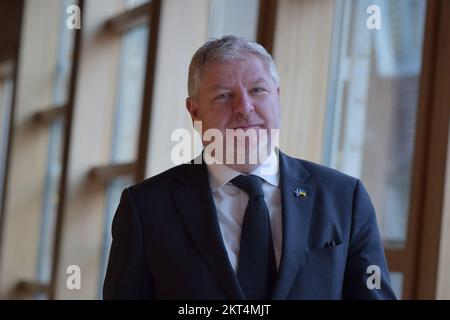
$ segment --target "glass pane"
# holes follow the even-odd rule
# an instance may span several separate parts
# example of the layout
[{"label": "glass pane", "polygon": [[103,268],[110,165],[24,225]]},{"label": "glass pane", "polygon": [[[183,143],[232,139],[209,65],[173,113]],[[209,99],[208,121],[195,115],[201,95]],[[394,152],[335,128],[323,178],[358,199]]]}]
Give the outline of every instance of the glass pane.
[{"label": "glass pane", "polygon": [[244,1],[240,0],[211,0],[210,4],[209,23],[208,29],[209,33],[209,37],[218,38],[230,34],[241,36],[251,39],[256,40],[258,22],[259,0],[248,0]]},{"label": "glass pane", "polygon": [[125,3],[125,8],[127,9],[131,9],[139,6],[145,3],[149,2],[149,0],[126,0]]},{"label": "glass pane", "polygon": [[403,273],[399,272],[390,272],[391,286],[397,298],[398,299],[402,299],[403,283]]},{"label": "glass pane", "polygon": [[124,34],[123,39],[119,64],[119,76],[117,86],[115,121],[112,144],[112,162],[119,163],[135,161],[137,156],[137,145],[138,143],[142,105],[143,89],[146,66],[148,35],[149,29],[147,25],[143,25],[132,29]]},{"label": "glass pane", "polygon": [[70,72],[72,67],[75,31],[66,27],[66,19],[67,15],[66,10],[70,5],[78,5],[78,0],[64,0],[60,14],[60,21],[59,42],[57,56],[57,65],[53,87],[53,102],[55,106],[59,106],[64,105],[67,101],[69,93]]},{"label": "glass pane", "polygon": [[64,119],[60,119],[51,125],[49,133],[49,142],[48,153],[47,172],[44,189],[44,199],[42,211],[42,216],[40,228],[40,238],[38,250],[38,261],[37,276],[38,280],[44,283],[50,281],[51,273],[53,250],[53,240],[59,196],[59,190],[62,159],[62,139],[64,132]]},{"label": "glass pane", "polygon": [[[44,283],[50,281],[53,252],[53,240],[56,218],[62,161],[62,139],[64,132],[64,119],[59,119],[51,124],[49,130],[49,136],[47,169],[44,190],[44,197],[40,230],[40,239],[38,245],[37,279]],[[60,23],[58,41],[58,47],[55,74],[53,80],[53,95],[52,99],[53,107],[60,107],[67,103],[68,98],[72,63],[73,61],[73,49],[75,32],[67,28],[66,23],[66,8],[71,5],[79,2],[74,0],[65,0],[60,9]]]},{"label": "glass pane", "polygon": [[0,194],[3,194],[3,184],[5,172],[5,165],[8,142],[10,125],[10,119],[12,103],[13,87],[14,84],[13,79],[13,71],[14,67],[12,62],[4,62],[0,64]]},{"label": "glass pane", "polygon": [[135,182],[132,176],[124,176],[126,177],[121,177],[114,180],[108,185],[106,195],[105,218],[104,224],[103,239],[103,247],[100,266],[100,272],[98,288],[98,298],[102,300],[102,293],[103,283],[106,272],[107,265],[108,261],[109,253],[112,241],[111,231],[112,221],[114,217],[115,212],[120,201],[121,194],[123,190]]},{"label": "glass pane", "polygon": [[[382,237],[386,244],[400,246],[405,243],[408,218],[411,176],[420,74],[426,2],[417,0],[391,1],[354,0],[350,1],[337,1],[334,41],[331,64],[327,121],[324,148],[324,163],[353,176],[361,178],[372,197],[376,211]],[[371,10],[367,9],[373,4],[379,9],[381,22],[380,29],[369,28],[368,19],[376,18]]]}]

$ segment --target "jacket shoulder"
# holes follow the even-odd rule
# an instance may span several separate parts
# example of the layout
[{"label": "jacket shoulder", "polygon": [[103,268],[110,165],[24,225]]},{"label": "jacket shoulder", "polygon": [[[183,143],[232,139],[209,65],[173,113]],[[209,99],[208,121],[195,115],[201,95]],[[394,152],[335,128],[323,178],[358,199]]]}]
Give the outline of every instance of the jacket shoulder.
[{"label": "jacket shoulder", "polygon": [[335,185],[341,187],[349,187],[354,188],[359,180],[352,176],[346,174],[338,170],[317,163],[302,159],[295,158],[285,155],[288,159],[288,161],[295,162],[305,170],[309,175],[309,180],[313,182],[318,185],[327,184],[325,185],[331,186]]},{"label": "jacket shoulder", "polygon": [[184,175],[189,169],[192,164],[181,164],[149,178],[128,187],[129,190],[134,194],[140,195],[140,194],[144,193],[148,195],[148,192],[163,191],[167,191],[177,178]]}]

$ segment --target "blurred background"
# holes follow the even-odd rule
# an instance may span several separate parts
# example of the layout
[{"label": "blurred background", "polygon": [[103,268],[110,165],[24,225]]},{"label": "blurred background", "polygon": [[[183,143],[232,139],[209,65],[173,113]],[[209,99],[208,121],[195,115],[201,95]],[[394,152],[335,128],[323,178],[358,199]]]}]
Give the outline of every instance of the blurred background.
[{"label": "blurred background", "polygon": [[[99,299],[111,241],[111,222],[123,188],[172,167],[171,150],[178,143],[171,140],[171,133],[178,128],[192,129],[185,106],[188,66],[194,51],[209,38],[233,33],[259,41],[273,55],[281,77],[282,124],[280,144],[282,150],[293,156],[324,164],[362,179],[373,199],[395,291],[401,299],[450,299],[450,158],[448,154],[450,101],[450,0],[76,0],[0,0],[0,299]],[[66,286],[72,265],[80,266],[81,289]],[[193,157],[202,151],[198,140],[192,141]],[[369,28],[371,19],[379,19],[379,28]],[[75,28],[79,12],[80,28]]]}]

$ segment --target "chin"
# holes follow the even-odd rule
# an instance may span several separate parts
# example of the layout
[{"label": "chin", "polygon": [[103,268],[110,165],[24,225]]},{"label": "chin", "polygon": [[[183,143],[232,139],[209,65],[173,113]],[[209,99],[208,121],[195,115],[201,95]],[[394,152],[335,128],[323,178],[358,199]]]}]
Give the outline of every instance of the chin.
[{"label": "chin", "polygon": [[236,165],[229,166],[237,171],[245,174],[249,174],[250,173],[258,167],[258,165],[240,164],[242,165],[236,164]]}]

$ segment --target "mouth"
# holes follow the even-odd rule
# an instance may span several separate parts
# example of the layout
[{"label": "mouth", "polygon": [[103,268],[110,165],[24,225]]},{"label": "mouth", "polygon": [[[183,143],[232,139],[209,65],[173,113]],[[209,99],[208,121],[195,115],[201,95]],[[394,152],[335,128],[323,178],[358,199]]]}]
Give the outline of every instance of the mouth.
[{"label": "mouth", "polygon": [[238,126],[231,129],[236,130],[241,129],[245,131],[249,129],[260,129],[264,126],[261,124],[250,124],[246,125]]}]

